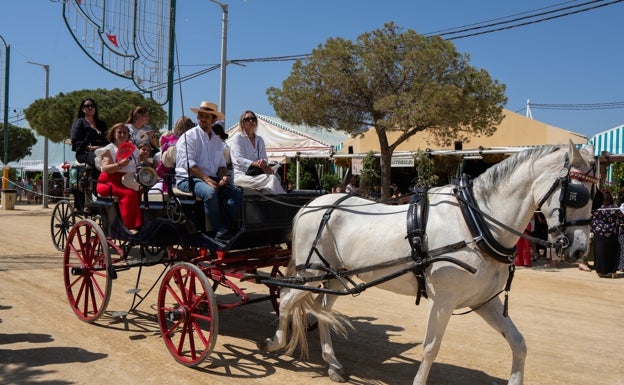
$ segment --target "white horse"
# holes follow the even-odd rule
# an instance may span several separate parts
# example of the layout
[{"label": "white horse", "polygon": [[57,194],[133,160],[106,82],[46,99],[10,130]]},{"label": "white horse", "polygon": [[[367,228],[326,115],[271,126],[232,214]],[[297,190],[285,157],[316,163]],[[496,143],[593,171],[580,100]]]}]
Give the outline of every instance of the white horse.
[{"label": "white horse", "polygon": [[[578,258],[587,252],[589,244],[590,192],[595,190],[593,149],[589,146],[579,151],[571,142],[569,146],[536,148],[521,152],[492,167],[473,181],[473,215],[481,217],[486,228],[485,238],[471,232],[462,212],[458,191],[467,189],[452,185],[431,189],[426,193],[429,202],[425,236],[417,239],[422,241],[430,259],[422,266],[429,311],[426,334],[423,344],[423,358],[412,384],[424,385],[453,311],[459,308],[471,308],[508,341],[513,359],[508,385],[522,385],[526,351],[524,338],[506,313],[506,307],[499,297],[513,272],[512,264],[514,247],[535,210],[542,209],[551,230],[552,245],[561,248],[567,257]],[[330,310],[338,295],[365,289],[348,278],[350,272],[362,281],[399,294],[417,295],[419,290],[418,278],[411,271],[414,265],[412,244],[405,239],[408,205],[396,206],[380,204],[355,196],[328,194],[315,199],[298,212],[293,225],[293,252],[280,297],[279,326],[274,336],[257,344],[263,352],[274,352],[284,348],[289,355],[299,346],[304,357],[307,352],[306,333],[308,314],[313,314],[318,322],[323,360],[329,364],[328,374],[333,381],[346,382],[347,376],[333,349],[330,330],[344,333],[349,325],[347,318]]]}]

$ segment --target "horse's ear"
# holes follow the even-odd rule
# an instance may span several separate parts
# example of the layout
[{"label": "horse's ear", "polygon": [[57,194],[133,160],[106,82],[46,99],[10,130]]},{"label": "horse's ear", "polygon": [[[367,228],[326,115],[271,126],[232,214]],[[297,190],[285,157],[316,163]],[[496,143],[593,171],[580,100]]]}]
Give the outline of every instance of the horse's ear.
[{"label": "horse's ear", "polygon": [[594,156],[595,149],[593,145],[594,144],[587,144],[581,148],[581,154],[587,159],[592,159]]},{"label": "horse's ear", "polygon": [[569,143],[568,148],[568,152],[570,159],[570,164],[577,167],[582,166],[583,164],[587,165],[588,164],[588,160],[584,158],[580,151],[578,149],[576,145],[570,140]]}]

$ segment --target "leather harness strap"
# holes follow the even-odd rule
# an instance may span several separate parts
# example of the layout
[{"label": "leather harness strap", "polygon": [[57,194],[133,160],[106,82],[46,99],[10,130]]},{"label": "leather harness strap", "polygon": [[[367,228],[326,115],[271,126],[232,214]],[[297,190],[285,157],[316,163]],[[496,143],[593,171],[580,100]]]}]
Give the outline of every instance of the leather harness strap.
[{"label": "leather harness strap", "polygon": [[516,256],[516,247],[508,248],[500,244],[492,235],[481,213],[475,210],[477,206],[472,193],[471,183],[467,175],[463,175],[460,179],[459,188],[455,191],[465,220],[478,246],[486,253],[498,261],[504,263],[513,263]]},{"label": "leather harness strap", "polygon": [[416,305],[419,305],[421,296],[428,298],[425,285],[425,279],[424,275],[425,263],[429,257],[426,236],[426,228],[429,206],[427,196],[427,187],[418,187],[413,195],[408,209],[407,220],[407,238],[411,246],[412,251],[411,255],[416,264],[413,271],[418,283],[418,287],[416,299]]}]

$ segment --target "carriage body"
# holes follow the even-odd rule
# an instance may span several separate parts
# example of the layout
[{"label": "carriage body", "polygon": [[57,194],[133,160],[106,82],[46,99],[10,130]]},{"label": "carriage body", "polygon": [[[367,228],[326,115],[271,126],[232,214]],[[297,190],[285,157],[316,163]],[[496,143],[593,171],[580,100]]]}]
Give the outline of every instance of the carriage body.
[{"label": "carriage body", "polygon": [[[90,204],[100,213],[103,232],[108,238],[117,239],[137,245],[164,247],[174,245],[181,245],[215,251],[227,251],[253,248],[289,243],[293,219],[299,209],[311,200],[318,196],[323,192],[311,190],[294,191],[283,195],[268,195],[246,190],[243,193],[243,204],[239,213],[238,230],[229,242],[223,243],[209,236],[205,231],[206,223],[203,202],[187,196],[173,196],[160,192],[144,193],[141,205],[144,226],[141,231],[135,234],[130,233],[121,221],[118,207],[114,198],[99,198]],[[173,205],[179,207],[179,217],[171,213]]]}]

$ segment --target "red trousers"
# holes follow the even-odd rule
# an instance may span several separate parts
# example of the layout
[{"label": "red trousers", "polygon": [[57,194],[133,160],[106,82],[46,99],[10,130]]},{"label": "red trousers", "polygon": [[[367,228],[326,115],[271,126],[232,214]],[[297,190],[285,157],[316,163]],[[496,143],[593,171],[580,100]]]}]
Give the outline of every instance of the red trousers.
[{"label": "red trousers", "polygon": [[119,199],[119,207],[122,221],[128,229],[137,229],[142,225],[142,221],[139,203],[139,192],[126,187],[122,184],[121,179],[124,173],[114,173],[110,174],[102,172],[98,178],[97,193],[103,197],[110,197],[111,194]]}]

